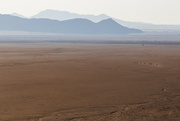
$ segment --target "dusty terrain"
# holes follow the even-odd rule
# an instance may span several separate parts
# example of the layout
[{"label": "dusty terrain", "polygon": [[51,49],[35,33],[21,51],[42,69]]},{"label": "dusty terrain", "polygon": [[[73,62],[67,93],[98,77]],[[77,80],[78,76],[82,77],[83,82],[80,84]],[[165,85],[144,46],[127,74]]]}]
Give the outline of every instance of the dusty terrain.
[{"label": "dusty terrain", "polygon": [[82,44],[42,43],[32,44],[0,44],[0,121],[59,121],[63,120],[82,121],[86,120],[89,121],[144,121],[180,121],[180,45],[147,45],[143,46],[139,45],[131,45],[119,44],[115,45],[107,44]]}]

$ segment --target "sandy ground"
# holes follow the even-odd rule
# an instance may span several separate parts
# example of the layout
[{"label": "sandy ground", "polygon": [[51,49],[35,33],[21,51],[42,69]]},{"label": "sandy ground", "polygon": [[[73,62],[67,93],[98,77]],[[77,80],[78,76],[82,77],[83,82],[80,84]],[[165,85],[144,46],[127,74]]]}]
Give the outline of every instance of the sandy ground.
[{"label": "sandy ground", "polygon": [[0,44],[0,121],[59,121],[63,120],[82,121],[144,121],[180,121],[180,46],[172,45],[147,45],[143,46],[139,45],[123,45],[119,44],[115,45],[105,44],[68,44],[56,43],[52,44],[40,43],[34,44]]}]

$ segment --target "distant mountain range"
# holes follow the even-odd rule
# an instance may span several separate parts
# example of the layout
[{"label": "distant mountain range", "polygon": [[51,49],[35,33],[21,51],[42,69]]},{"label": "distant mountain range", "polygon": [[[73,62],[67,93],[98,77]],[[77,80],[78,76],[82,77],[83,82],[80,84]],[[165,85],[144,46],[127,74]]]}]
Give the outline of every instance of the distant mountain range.
[{"label": "distant mountain range", "polygon": [[[106,19],[111,18],[110,16],[103,14],[97,16],[93,15],[84,15],[73,13],[68,12],[64,11],[50,10],[47,10],[43,11],[31,17],[32,18],[44,18],[58,20],[62,21],[63,20],[67,20],[71,19],[80,18],[88,19],[94,22],[98,22],[103,20]],[[118,23],[122,25],[130,28],[134,28],[143,30],[158,31],[170,31],[175,30],[173,31],[179,30],[180,32],[180,25],[157,25],[149,23],[136,22],[132,22],[120,20],[119,19],[113,18],[113,20],[114,20]]]},{"label": "distant mountain range", "polygon": [[60,21],[73,19],[80,18],[87,19],[94,22],[99,22],[106,19],[110,18],[112,18],[104,14],[102,14],[97,16],[93,15],[82,15],[80,14],[72,13],[65,11],[49,10],[44,10],[46,11],[41,11],[41,12],[31,17],[32,18],[45,18],[49,19],[58,20]]},{"label": "distant mountain range", "polygon": [[[123,34],[138,33],[142,33],[142,31],[137,29],[133,29],[125,27],[119,24],[112,19],[106,19],[101,21],[97,23],[95,23],[87,19],[77,18],[79,19],[73,19],[61,21],[57,20],[45,19],[44,18],[38,19],[35,18],[29,19],[12,15],[1,15],[0,13],[0,30],[11,31],[18,31],[37,32],[57,33],[72,34]],[[14,14],[19,16],[21,16],[18,14]]]}]

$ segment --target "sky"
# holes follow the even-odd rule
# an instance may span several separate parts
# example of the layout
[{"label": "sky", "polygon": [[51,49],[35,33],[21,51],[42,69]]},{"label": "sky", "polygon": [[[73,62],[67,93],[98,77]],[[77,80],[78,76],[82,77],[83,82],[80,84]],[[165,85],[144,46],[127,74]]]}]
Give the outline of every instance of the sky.
[{"label": "sky", "polygon": [[95,14],[93,15],[105,14],[110,16],[114,18],[117,18],[123,20],[137,22],[141,22],[159,24],[179,24],[180,26],[180,0],[0,0],[0,13],[3,14],[10,14],[15,12],[23,15],[27,17],[33,16],[41,11],[48,9],[58,10],[63,11],[68,11],[73,13],[86,14]]}]

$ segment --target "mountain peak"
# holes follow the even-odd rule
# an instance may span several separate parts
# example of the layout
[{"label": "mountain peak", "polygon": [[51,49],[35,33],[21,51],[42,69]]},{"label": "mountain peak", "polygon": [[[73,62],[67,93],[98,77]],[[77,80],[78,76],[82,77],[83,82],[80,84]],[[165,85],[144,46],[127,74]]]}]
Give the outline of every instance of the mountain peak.
[{"label": "mountain peak", "polygon": [[99,22],[100,23],[113,24],[121,25],[119,24],[111,18],[107,18],[109,19],[105,19]]},{"label": "mountain peak", "polygon": [[17,13],[11,13],[13,14],[9,14],[11,15],[23,18],[24,18],[26,17],[22,15]]},{"label": "mountain peak", "polygon": [[108,18],[109,18],[109,16],[105,14],[101,14],[97,16],[101,17]]}]

